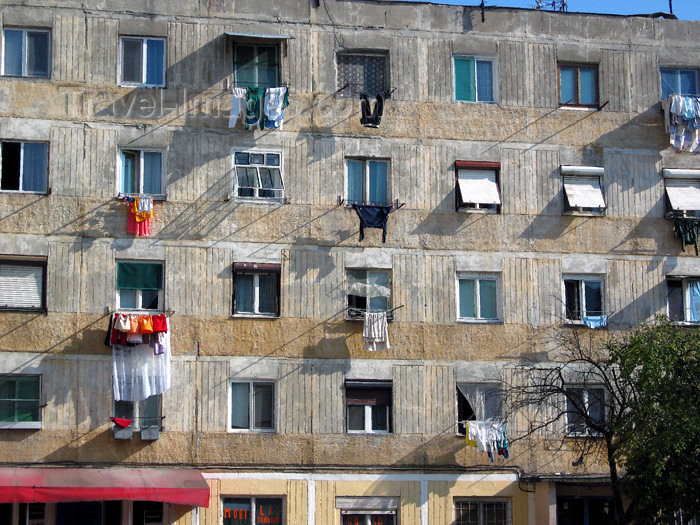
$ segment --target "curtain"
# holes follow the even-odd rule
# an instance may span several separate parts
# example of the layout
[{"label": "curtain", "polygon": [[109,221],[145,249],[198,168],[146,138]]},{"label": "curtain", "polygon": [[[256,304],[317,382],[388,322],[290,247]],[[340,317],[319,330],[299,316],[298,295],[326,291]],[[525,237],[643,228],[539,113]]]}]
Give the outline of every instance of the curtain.
[{"label": "curtain", "polygon": [[23,171],[22,190],[27,191],[41,193],[46,193],[47,189],[47,172],[48,144],[44,143],[37,143],[27,142],[23,144]]},{"label": "curtain", "polygon": [[232,383],[231,386],[232,405],[231,414],[231,427],[234,429],[249,429],[249,415],[250,383]]},{"label": "curtain", "polygon": [[368,161],[369,167],[369,202],[378,205],[388,205],[387,186],[387,163],[384,161]]},{"label": "curtain", "polygon": [[455,99],[461,101],[476,101],[475,63],[474,58],[470,57],[462,57],[454,56],[454,63],[455,87]]},{"label": "curtain", "polygon": [[687,284],[689,300],[690,314],[690,322],[696,322],[700,321],[700,280],[688,280]]},{"label": "curtain", "polygon": [[477,97],[479,102],[490,102],[494,101],[492,78],[493,73],[492,70],[493,65],[491,61],[486,61],[478,60],[476,63],[477,91]]},{"label": "curtain", "polygon": [[23,32],[20,30],[5,29],[4,34],[4,44],[5,48],[4,53],[4,74],[10,76],[22,76],[23,52],[22,46],[23,44]]},{"label": "curtain", "polygon": [[140,401],[152,396],[161,394],[170,388],[170,366],[171,356],[169,332],[165,332],[164,354],[155,355],[152,347],[147,344],[140,344],[132,347],[117,345],[112,345],[113,359],[113,388],[115,401]]},{"label": "curtain", "polygon": [[236,287],[235,291],[236,297],[236,312],[240,312],[254,313],[254,275],[248,274],[236,274]]},{"label": "curtain", "polygon": [[26,75],[34,77],[49,77],[49,33],[45,31],[35,32],[27,31],[27,66]]},{"label": "curtain", "polygon": [[457,386],[460,392],[470,404],[477,421],[483,421],[489,419],[499,418],[500,412],[500,395],[497,384],[479,383],[459,383]]},{"label": "curtain", "polygon": [[[347,271],[348,294],[364,297],[384,297],[389,298],[391,295],[391,291],[388,285],[388,276],[386,272],[368,272],[362,270],[358,271]],[[367,273],[370,273],[369,280]]]},{"label": "curtain", "polygon": [[163,269],[162,264],[158,263],[119,262],[117,269],[117,289],[124,289],[149,290],[158,290],[162,289],[162,273]]},{"label": "curtain", "polygon": [[346,160],[347,172],[347,199],[348,203],[362,203],[364,199],[363,192],[363,165],[362,161],[354,160]]},{"label": "curtain", "polygon": [[146,69],[146,84],[153,85],[164,85],[164,40],[148,39],[146,42],[146,56],[147,60]]},{"label": "curtain", "polygon": [[143,152],[143,160],[144,164],[143,175],[143,193],[151,195],[157,195],[162,194],[162,154],[159,152]]}]

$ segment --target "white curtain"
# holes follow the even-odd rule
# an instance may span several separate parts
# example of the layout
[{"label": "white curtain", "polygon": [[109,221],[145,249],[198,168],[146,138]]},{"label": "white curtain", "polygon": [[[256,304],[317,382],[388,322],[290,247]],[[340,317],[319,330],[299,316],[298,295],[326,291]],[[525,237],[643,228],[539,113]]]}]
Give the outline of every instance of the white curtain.
[{"label": "white curtain", "polygon": [[476,420],[481,421],[494,418],[499,418],[500,414],[500,394],[498,384],[480,383],[473,383],[471,384],[461,383],[457,385],[462,395],[466,398],[475,414]]},{"label": "white curtain", "polygon": [[112,345],[113,357],[113,380],[114,400],[119,401],[140,401],[154,395],[161,394],[170,388],[170,368],[171,356],[169,332],[166,332],[166,336],[163,354],[155,355],[152,347],[146,344],[140,344],[132,347],[119,345]]},{"label": "white curtain", "polygon": [[383,273],[378,273],[374,279],[370,278],[369,283],[365,273],[362,276],[354,275],[349,271],[347,275],[348,290],[348,294],[363,297],[391,297],[391,291],[386,282],[389,278]]}]

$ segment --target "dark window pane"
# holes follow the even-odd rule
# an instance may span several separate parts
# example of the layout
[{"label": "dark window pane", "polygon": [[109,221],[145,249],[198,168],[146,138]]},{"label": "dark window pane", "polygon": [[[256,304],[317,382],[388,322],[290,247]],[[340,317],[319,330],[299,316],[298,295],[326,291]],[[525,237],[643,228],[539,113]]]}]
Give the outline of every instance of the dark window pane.
[{"label": "dark window pane", "polygon": [[3,190],[20,190],[20,170],[21,144],[18,142],[2,142],[2,150],[1,183],[0,188]]},{"label": "dark window pane", "polygon": [[249,429],[250,425],[249,421],[250,387],[249,383],[232,383],[231,388],[232,403],[231,426],[234,429]]},{"label": "dark window pane", "polygon": [[380,405],[372,407],[372,430],[379,431],[389,431],[389,407],[385,405]]},{"label": "dark window pane", "polygon": [[27,45],[27,65],[26,76],[39,77],[45,78],[49,76],[49,33],[45,32],[35,32],[29,31],[27,34],[26,46]]},{"label": "dark window pane", "polygon": [[274,428],[273,416],[274,410],[274,385],[270,384],[264,384],[256,383],[254,386],[254,428],[259,429],[270,429]]},{"label": "dark window pane", "polygon": [[102,517],[103,511],[101,502],[59,502],[56,506],[56,525],[102,525]]},{"label": "dark window pane", "polygon": [[235,309],[237,313],[254,313],[255,288],[254,285],[254,276],[250,274],[236,274],[235,278],[236,282],[235,296]]},{"label": "dark window pane", "polygon": [[668,296],[667,295],[668,306],[668,314],[671,321],[682,321],[685,319],[684,312],[684,300],[682,281],[678,280],[667,280]]},{"label": "dark window pane", "polygon": [[264,164],[264,159],[265,155],[260,153],[251,153],[250,156],[250,164],[260,164],[260,165]]},{"label": "dark window pane", "polygon": [[164,85],[164,57],[164,41],[157,39],[148,39],[146,42],[146,54],[147,58],[146,65],[146,84],[159,86]]},{"label": "dark window pane", "polygon": [[601,315],[603,310],[602,305],[602,283],[599,281],[587,281],[584,283],[585,293],[585,300],[586,310],[585,315]]},{"label": "dark window pane", "polygon": [[278,285],[279,279],[277,274],[260,274],[258,278],[259,282],[258,293],[259,291],[259,313],[271,314],[275,315],[278,311],[278,295],[279,297]]},{"label": "dark window pane", "polygon": [[278,154],[274,154],[268,153],[267,156],[267,160],[266,164],[269,166],[279,166],[280,164],[280,155]]},{"label": "dark window pane", "polygon": [[223,505],[223,525],[250,525],[252,522],[252,515],[251,500],[248,498],[224,498]]},{"label": "dark window pane", "polygon": [[235,153],[235,164],[239,165],[243,164],[244,165],[250,164],[249,159],[249,153],[243,152],[239,152]]},{"label": "dark window pane", "polygon": [[23,31],[7,29],[4,32],[4,75],[13,76],[23,76]]},{"label": "dark window pane", "polygon": [[163,503],[159,502],[143,501],[134,501],[133,506],[133,525],[161,525],[163,520]]},{"label": "dark window pane", "polygon": [[365,407],[361,405],[353,405],[347,407],[348,413],[348,430],[361,431],[365,430],[364,416],[365,412]]},{"label": "dark window pane", "polygon": [[581,313],[580,308],[581,304],[580,289],[580,281],[576,280],[564,280],[565,288],[565,297],[566,319],[571,320],[581,320]]},{"label": "dark window pane", "polygon": [[137,83],[141,83],[142,79],[143,57],[142,58],[143,48],[143,41],[140,39],[130,39],[126,38],[122,40],[122,74],[121,78],[122,82]]}]

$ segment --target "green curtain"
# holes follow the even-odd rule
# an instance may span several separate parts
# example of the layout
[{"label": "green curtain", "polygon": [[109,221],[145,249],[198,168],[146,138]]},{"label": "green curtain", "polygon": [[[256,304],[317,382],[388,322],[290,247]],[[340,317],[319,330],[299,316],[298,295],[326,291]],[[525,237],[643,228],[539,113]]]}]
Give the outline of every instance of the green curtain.
[{"label": "green curtain", "polygon": [[163,269],[162,264],[158,263],[119,262],[117,270],[117,289],[124,289],[151,290],[158,290],[162,289],[162,281]]}]

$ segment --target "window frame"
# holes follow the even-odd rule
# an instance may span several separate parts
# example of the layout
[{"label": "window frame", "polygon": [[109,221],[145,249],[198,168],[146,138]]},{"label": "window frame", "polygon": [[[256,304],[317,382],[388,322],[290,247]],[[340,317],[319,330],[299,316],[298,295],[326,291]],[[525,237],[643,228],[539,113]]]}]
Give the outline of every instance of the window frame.
[{"label": "window frame", "polygon": [[[39,79],[51,79],[52,67],[52,45],[51,41],[52,33],[51,29],[42,28],[24,27],[4,26],[2,32],[2,76],[18,79],[20,78]],[[46,52],[47,56],[47,72],[45,76],[39,75],[27,75],[27,68],[28,54],[27,37],[29,33],[44,33],[48,35]],[[22,74],[18,75],[13,75],[6,73],[6,54],[7,50],[6,39],[6,31],[22,31]]]},{"label": "window frame", "polygon": [[[455,496],[453,499],[453,525],[512,525],[512,503],[510,498],[491,498]],[[505,521],[500,524],[496,524],[491,521],[486,521],[484,506],[488,504],[498,504],[496,503],[505,504]],[[477,524],[469,523],[469,521],[462,520],[458,513],[458,505],[462,503],[476,503],[478,516],[477,520]]]},{"label": "window frame", "polygon": [[[234,148],[232,151],[233,175],[233,189],[231,195],[234,199],[247,202],[266,203],[274,203],[278,204],[287,202],[284,169],[284,159],[282,150],[273,150],[254,148]],[[282,188],[264,188],[259,168],[278,169]],[[240,186],[238,178],[238,167],[254,168],[256,171],[256,177],[259,185],[256,187]],[[237,163],[237,154],[249,154],[249,160],[248,164]],[[262,164],[250,162],[250,155],[264,155],[264,160]],[[268,164],[268,155],[278,155],[279,161],[278,165]],[[239,195],[241,189],[253,189],[255,194],[251,196]],[[260,193],[265,191],[272,192],[279,192],[279,196],[260,196]]]},{"label": "window frame", "polygon": [[[584,108],[598,108],[600,104],[599,64],[581,63],[575,63],[559,62],[557,65],[559,83],[558,84],[559,101],[558,103],[559,107]],[[595,91],[594,95],[595,101],[592,103],[581,103],[581,70],[593,70],[595,74]],[[576,100],[562,101],[562,68],[567,69],[575,69],[576,77]]]},{"label": "window frame", "polygon": [[[582,390],[582,395],[581,399],[584,405],[586,412],[586,417],[593,419],[590,414],[589,391],[594,389],[602,391],[601,405],[601,413],[600,417],[601,425],[605,422],[606,414],[607,391],[603,385],[591,385],[577,384],[565,385],[565,391]],[[565,407],[566,421],[565,432],[568,437],[593,437],[600,436],[600,433],[589,428],[584,419],[580,423],[570,421],[571,414],[578,414],[569,409],[570,397],[566,394],[564,401],[566,405]],[[581,431],[571,430],[574,425],[584,425],[585,429]]]},{"label": "window frame", "polygon": [[[391,193],[391,160],[387,158],[361,157],[350,156],[344,158],[344,171],[345,179],[344,190],[346,206],[350,207],[354,204],[363,205],[392,206]],[[370,193],[371,187],[370,176],[371,176],[370,163],[384,164],[386,173],[386,202],[372,201]],[[362,166],[362,201],[350,200],[349,190],[350,192],[350,175],[349,162],[359,162]]]},{"label": "window frame", "polygon": [[[667,288],[666,299],[667,315],[672,323],[680,325],[687,325],[691,326],[700,324],[700,319],[692,322],[690,294],[688,287],[689,282],[696,282],[700,283],[700,276],[674,276],[666,276],[666,282]],[[671,296],[670,283],[680,283],[681,293],[680,297],[681,299],[681,310],[683,314],[683,319],[676,319],[672,318],[671,313],[672,308],[670,300]]]},{"label": "window frame", "polygon": [[[501,291],[500,274],[491,272],[457,272],[456,279],[456,310],[458,322],[482,324],[497,324],[502,322],[501,301]],[[490,318],[481,316],[481,280],[486,281],[495,281],[496,293],[495,302],[496,300],[496,318]],[[461,317],[461,291],[460,282],[463,280],[470,280],[475,281],[475,291],[474,304],[476,317]]]},{"label": "window frame", "polygon": [[[255,433],[268,434],[277,433],[277,428],[278,424],[277,419],[279,411],[278,400],[278,388],[277,381],[273,379],[247,379],[231,378],[228,383],[228,394],[227,433]],[[255,401],[255,386],[270,386],[272,394],[272,402],[270,418],[271,420],[271,427],[262,427],[258,428],[254,427]],[[233,384],[245,384],[249,386],[248,393],[248,428],[234,428],[232,424],[233,411],[234,407],[233,398]]]},{"label": "window frame", "polygon": [[[48,181],[49,181],[50,154],[50,144],[48,141],[26,140],[1,139],[0,142],[0,193],[24,194],[43,195],[48,195],[50,192]],[[22,188],[24,177],[24,152],[26,144],[42,144],[46,146],[45,168],[44,179],[44,187],[42,191],[27,190]],[[4,148],[4,144],[20,144],[20,152],[18,182],[19,187],[17,190],[11,189],[2,189],[2,153]]]},{"label": "window frame", "polygon": [[[503,409],[503,397],[501,393],[501,383],[495,382],[479,382],[457,381],[456,388],[456,419],[457,423],[455,431],[457,436],[465,436],[467,433],[467,425],[461,421],[476,421],[476,412],[471,404],[476,400],[467,397],[459,386],[468,387],[476,387],[478,390],[477,395],[484,397],[484,409],[492,409],[493,405],[489,405],[489,400],[494,399],[490,402],[496,404],[496,412],[491,418],[500,420]],[[462,417],[463,412],[466,412],[467,408],[464,403],[468,404],[468,409],[472,410],[471,416]],[[489,420],[489,417],[484,418]]]},{"label": "window frame", "polygon": [[[166,200],[165,179],[165,150],[156,148],[140,148],[120,147],[118,151],[117,162],[117,198],[126,195],[151,195],[154,200]],[[152,194],[146,194],[143,190],[145,181],[144,177],[145,163],[144,158],[146,153],[158,153],[160,156],[160,192]],[[127,152],[138,153],[138,173],[137,175],[139,188],[139,192],[124,192],[124,170],[126,169],[125,154]]]},{"label": "window frame", "polygon": [[[8,373],[9,374],[1,373],[0,380],[10,381],[14,378],[18,380],[25,378],[35,378],[37,383],[37,388],[38,394],[36,399],[20,398],[17,392],[18,388],[18,381],[16,381],[14,389],[15,395],[11,398],[0,398],[0,402],[17,403],[32,403],[32,409],[36,402],[36,407],[37,419],[30,421],[0,421],[0,429],[42,429],[42,413],[43,409],[42,396],[42,374]],[[12,410],[17,412],[17,406]]]},{"label": "window frame", "polygon": [[[348,50],[336,51],[335,55],[336,83],[336,96],[343,98],[357,98],[363,93],[367,95],[372,100],[379,94],[389,90],[390,82],[390,54],[389,50],[373,49],[346,49]],[[368,85],[363,71],[363,77],[364,83],[361,85],[341,80],[341,69],[338,58],[342,56],[369,57],[374,57],[383,59],[383,85],[380,92],[372,93],[373,89],[368,89]]]},{"label": "window frame", "polygon": [[[116,300],[116,310],[123,313],[138,313],[142,314],[145,312],[152,313],[161,313],[165,311],[164,299],[165,279],[165,261],[143,260],[136,260],[122,259],[116,261],[116,274],[119,275],[119,263],[150,264],[161,266],[161,288],[157,290],[157,299],[158,303],[156,308],[150,309],[143,307],[143,292],[152,290],[140,289],[118,288],[118,276],[115,280]],[[121,290],[135,290],[135,296],[137,307],[131,308],[121,306],[122,294]]]},{"label": "window frame", "polygon": [[[500,214],[503,201],[500,185],[500,176],[501,162],[477,161],[455,161],[455,162],[455,210],[459,212],[474,213],[483,213]],[[496,187],[500,203],[496,204],[488,203],[474,203],[465,201],[459,182],[460,180],[460,172],[493,172]]]},{"label": "window frame", "polygon": [[[605,194],[604,178],[605,172],[604,167],[594,166],[573,166],[563,165],[559,167],[562,180],[562,194],[563,200],[562,215],[567,216],[605,216],[607,212],[607,202]],[[570,197],[566,190],[567,183],[585,182],[592,179],[596,179],[600,191],[600,195],[604,205],[603,207],[595,207],[571,206]]]},{"label": "window frame", "polygon": [[[683,169],[663,168],[662,173],[664,180],[665,217],[670,218],[696,218],[700,217],[700,169]],[[669,189],[675,187],[683,193],[685,197],[692,194],[695,198],[697,206],[692,209],[674,209],[673,203],[669,194]]]},{"label": "window frame", "polygon": [[[497,104],[498,98],[497,84],[496,80],[498,77],[497,62],[496,57],[455,53],[452,58],[453,94],[453,100],[457,102],[478,103]],[[458,98],[457,93],[457,84],[456,61],[462,59],[472,59],[474,63],[474,69],[473,73],[474,83],[474,100]],[[481,100],[479,96],[478,86],[479,82],[478,69],[478,62],[489,62],[491,65],[491,76],[490,80],[492,96],[492,100]]]},{"label": "window frame", "polygon": [[[233,87],[239,87],[243,88],[252,87],[260,87],[267,88],[280,87],[282,84],[281,80],[282,52],[282,42],[275,40],[270,41],[234,41],[232,54],[233,68]],[[276,70],[276,79],[274,85],[268,85],[259,81],[261,64],[258,61],[259,53],[257,49],[261,47],[275,48]],[[238,54],[241,47],[252,47],[254,50],[254,68],[256,80],[253,84],[239,81],[238,76],[238,71],[241,66],[238,61]]]},{"label": "window frame", "polygon": [[[700,76],[697,68],[692,67],[670,66],[660,66],[659,69],[660,93],[660,99],[663,100],[667,99],[671,94],[692,95],[700,95],[698,82]],[[694,77],[694,88],[692,93],[680,93],[680,74],[684,72],[687,73],[693,73]],[[664,82],[663,77],[664,71],[669,72],[673,72],[676,82],[676,86],[673,87],[679,87],[678,91],[672,91],[665,97],[663,96],[664,92]]]},{"label": "window frame", "polygon": [[35,257],[21,257],[4,256],[0,258],[0,266],[13,266],[38,267],[42,269],[40,299],[40,306],[35,306],[25,307],[13,305],[0,305],[0,311],[36,312],[45,312],[47,309],[47,259]]},{"label": "window frame", "polygon": [[[346,297],[346,312],[347,310],[346,320],[350,320],[355,321],[359,320],[363,321],[365,312],[370,311],[375,312],[387,311],[387,319],[389,322],[393,321],[393,314],[392,310],[393,298],[393,285],[392,272],[390,269],[374,268],[367,268],[345,267]],[[365,271],[365,282],[369,284],[370,278],[370,274],[380,272],[386,274],[390,291],[390,295],[387,299],[387,303],[386,310],[370,310],[366,304],[364,308],[354,305],[359,299],[350,300],[351,297],[362,299],[367,303],[367,297],[365,297],[349,294],[348,275],[349,271],[357,272],[361,271]]]},{"label": "window frame", "polygon": [[250,518],[250,523],[257,522],[255,518],[256,500],[261,499],[278,499],[281,503],[281,510],[282,520],[278,525],[284,525],[286,521],[286,498],[281,495],[273,495],[259,494],[251,496],[252,495],[240,495],[242,496],[228,494],[226,495],[221,495],[221,522],[224,523],[227,518],[224,507],[226,503],[225,499],[245,499],[249,500],[251,509],[254,509]]},{"label": "window frame", "polygon": [[[344,385],[345,429],[347,434],[376,435],[387,435],[393,433],[394,416],[393,412],[394,398],[392,381],[360,380],[346,380]],[[383,405],[359,404],[348,404],[348,390],[365,390],[369,392],[388,392],[389,399],[387,404]],[[387,419],[387,429],[373,429],[373,406],[382,407],[386,407]],[[363,406],[363,429],[350,429],[350,406]]]},{"label": "window frame", "polygon": [[[162,394],[155,394],[143,400],[135,401],[130,401],[122,400],[118,401],[113,399],[113,411],[115,417],[131,419],[133,423],[128,427],[134,432],[140,432],[153,426],[157,426],[159,431],[163,431],[163,415]],[[156,403],[152,404],[155,409],[155,413],[148,413],[150,406],[148,402],[156,397]],[[157,425],[150,424],[146,425],[140,422],[144,420],[157,420]],[[143,415],[143,412],[147,412],[147,415]]]},{"label": "window frame", "polygon": [[[147,87],[162,88],[166,87],[167,59],[167,38],[154,36],[132,35],[119,35],[119,41],[118,64],[118,85],[128,87]],[[124,42],[128,40],[137,41],[141,41],[141,82],[123,80],[124,72]],[[163,42],[162,69],[162,83],[148,83],[147,73],[148,71],[148,61],[147,42],[150,40]]]},{"label": "window frame", "polygon": [[[605,276],[592,274],[585,275],[577,274],[566,274],[562,276],[562,291],[564,315],[564,323],[570,325],[584,325],[583,317],[591,315],[606,315],[605,302],[606,295],[605,288]],[[600,283],[601,307],[601,311],[592,310],[590,315],[586,307],[585,286],[586,282],[595,282]],[[578,281],[578,295],[579,303],[577,306],[581,319],[573,319],[569,317],[569,309],[567,304],[566,281]],[[597,314],[593,314],[593,312],[598,312]]]},{"label": "window frame", "polygon": [[[281,315],[281,264],[277,263],[234,263],[232,267],[233,286],[232,309],[232,317],[238,317],[271,318],[279,318]],[[276,292],[276,308],[274,312],[259,312],[260,294],[260,289],[259,278],[261,275],[272,276],[275,278]],[[254,292],[253,303],[254,312],[238,311],[238,278],[239,275],[253,275],[254,279],[253,288]]]}]

